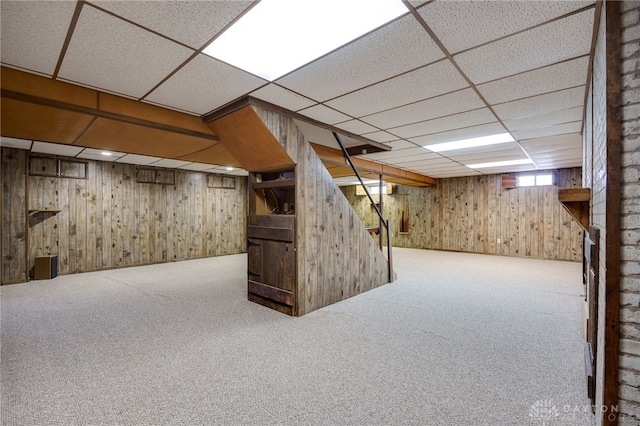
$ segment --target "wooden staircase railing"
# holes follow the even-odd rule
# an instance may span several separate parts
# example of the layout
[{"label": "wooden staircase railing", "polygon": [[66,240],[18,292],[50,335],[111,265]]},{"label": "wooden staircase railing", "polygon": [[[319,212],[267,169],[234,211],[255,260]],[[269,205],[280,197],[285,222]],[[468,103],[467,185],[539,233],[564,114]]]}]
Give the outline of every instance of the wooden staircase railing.
[{"label": "wooden staircase railing", "polygon": [[[363,188],[372,206],[375,210],[379,218],[379,242],[380,250],[383,250],[383,236],[381,230],[383,227],[386,231],[387,243],[387,253],[389,282],[393,282],[394,276],[392,257],[392,235],[390,231],[390,225],[389,220],[385,220],[378,206],[373,199],[368,189],[365,185],[357,169],[352,161],[350,156],[336,132],[332,132],[335,139],[340,147],[347,162],[355,174]],[[380,199],[382,201],[382,177],[380,177]]]}]

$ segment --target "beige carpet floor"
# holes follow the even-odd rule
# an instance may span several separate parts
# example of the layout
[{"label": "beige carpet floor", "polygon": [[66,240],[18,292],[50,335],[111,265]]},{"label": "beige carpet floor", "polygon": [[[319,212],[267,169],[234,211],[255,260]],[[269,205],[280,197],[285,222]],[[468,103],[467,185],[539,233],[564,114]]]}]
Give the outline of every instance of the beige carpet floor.
[{"label": "beige carpet floor", "polygon": [[234,425],[238,424],[317,425],[592,425],[585,386],[581,315],[581,266],[575,263],[396,248],[393,252],[398,281],[299,318],[291,318],[246,300],[246,255],[239,255],[73,275],[0,288],[1,419],[3,425]]}]

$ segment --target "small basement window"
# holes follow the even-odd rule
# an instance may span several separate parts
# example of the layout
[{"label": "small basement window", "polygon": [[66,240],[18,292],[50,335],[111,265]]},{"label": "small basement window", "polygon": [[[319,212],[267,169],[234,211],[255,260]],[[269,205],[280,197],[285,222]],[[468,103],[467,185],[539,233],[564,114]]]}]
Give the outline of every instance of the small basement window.
[{"label": "small basement window", "polygon": [[553,173],[544,173],[540,174],[521,175],[519,177],[518,175],[516,183],[518,187],[546,186],[553,185]]}]

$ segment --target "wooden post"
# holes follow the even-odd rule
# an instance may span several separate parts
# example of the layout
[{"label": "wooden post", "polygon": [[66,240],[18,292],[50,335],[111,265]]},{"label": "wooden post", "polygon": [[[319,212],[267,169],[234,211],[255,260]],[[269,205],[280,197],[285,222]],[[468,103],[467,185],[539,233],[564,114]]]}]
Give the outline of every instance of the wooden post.
[{"label": "wooden post", "polygon": [[[382,214],[383,211],[383,176],[379,174],[379,209]],[[382,251],[383,247],[383,239],[382,230],[384,225],[383,218],[381,215],[379,218],[379,246]],[[388,228],[387,231],[388,233]]]}]

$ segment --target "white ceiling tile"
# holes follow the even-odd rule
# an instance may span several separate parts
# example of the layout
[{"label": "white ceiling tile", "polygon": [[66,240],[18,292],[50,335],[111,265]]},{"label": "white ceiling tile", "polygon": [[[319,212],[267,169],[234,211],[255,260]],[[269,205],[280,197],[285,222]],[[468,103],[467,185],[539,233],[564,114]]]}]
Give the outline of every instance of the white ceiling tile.
[{"label": "white ceiling tile", "polygon": [[410,141],[422,146],[436,143],[440,143],[458,140],[497,134],[504,133],[505,131],[504,127],[498,123],[491,123],[487,124],[461,129],[413,138],[410,139]]},{"label": "white ceiling tile", "polygon": [[572,134],[568,134],[523,140],[519,142],[527,152],[531,153],[555,151],[562,149],[578,147],[582,150],[582,136],[576,132]]},{"label": "white ceiling tile", "polygon": [[146,99],[159,104],[166,105],[200,114],[204,114],[224,105],[263,85],[266,81],[217,60],[206,55],[200,54],[192,60],[150,94]]},{"label": "white ceiling tile", "polygon": [[275,84],[269,84],[249,94],[252,96],[270,103],[274,104],[292,111],[297,111],[314,105],[316,102],[286,89]]},{"label": "white ceiling tile", "polygon": [[409,138],[467,127],[494,122],[498,121],[488,108],[484,108],[421,122],[405,126],[395,128],[387,129],[388,132],[403,138]]},{"label": "white ceiling tile", "polygon": [[476,84],[531,70],[579,56],[589,54],[591,45],[591,36],[593,25],[594,8],[586,11],[515,35],[465,52],[455,56],[454,59],[469,78]]},{"label": "white ceiling tile", "polygon": [[465,150],[457,151],[453,153],[445,153],[451,159],[464,164],[469,164],[486,162],[503,161],[515,159],[524,159],[526,156],[522,149],[514,142],[504,149],[486,149],[482,151],[472,152],[464,152]]},{"label": "white ceiling tile", "polygon": [[359,120],[352,120],[337,124],[334,126],[349,132],[360,135],[373,132],[379,130],[374,127],[370,125]]},{"label": "white ceiling tile", "polygon": [[213,173],[223,174],[233,176],[248,176],[248,172],[246,170],[242,169],[236,169],[232,171],[229,171],[225,169],[216,169]]},{"label": "white ceiling tile", "polygon": [[383,144],[392,148],[392,150],[398,149],[411,148],[413,148],[417,146],[411,142],[404,140],[396,140],[398,141],[387,142]]},{"label": "white ceiling tile", "polygon": [[582,157],[582,149],[579,148],[560,149],[552,153],[546,152],[542,152],[530,154],[532,159],[539,165],[540,162],[544,162],[566,160],[571,160]]},{"label": "white ceiling tile", "polygon": [[188,161],[187,161],[171,159],[168,159],[164,158],[166,159],[161,159],[151,164],[153,166],[160,167],[173,168],[177,168],[192,163]]},{"label": "white ceiling tile", "polygon": [[492,107],[496,113],[503,121],[535,115],[547,113],[558,110],[566,109],[578,106],[582,107],[584,101],[585,91],[585,86],[578,86],[578,87],[545,94],[494,105]]},{"label": "white ceiling tile", "polygon": [[573,133],[579,133],[582,128],[582,121],[577,121],[575,122],[567,123],[548,127],[533,129],[524,130],[516,132],[512,132],[512,135],[518,140],[522,140],[541,137]]},{"label": "white ceiling tile", "polygon": [[186,170],[197,171],[202,171],[207,170],[212,168],[212,164],[197,163],[193,162],[195,163],[185,164],[187,165],[178,166],[177,168]]},{"label": "white ceiling tile", "polygon": [[239,0],[227,1],[131,1],[93,0],[92,3],[111,12],[166,36],[172,39],[190,46],[195,49],[199,49],[248,7],[253,2]]},{"label": "white ceiling tile", "polygon": [[420,14],[448,50],[452,54],[508,35],[542,23],[594,3],[594,1],[436,1],[418,10]]},{"label": "white ceiling tile", "polygon": [[472,88],[468,88],[462,90],[414,103],[408,105],[371,115],[362,118],[362,120],[375,126],[385,129],[445,116],[457,113],[484,107],[485,105]]},{"label": "white ceiling tile", "polygon": [[413,148],[401,149],[394,150],[374,153],[370,154],[363,155],[360,157],[372,160],[379,160],[383,161],[388,160],[394,158],[403,157],[429,153],[423,148],[414,146]]},{"label": "white ceiling tile", "polygon": [[[120,158],[125,155],[127,153],[114,151],[98,149],[88,148],[83,148],[82,153],[82,154],[91,155],[96,155],[115,160],[116,159]],[[106,155],[102,153],[108,153],[111,155]]]},{"label": "white ceiling tile", "polygon": [[116,162],[123,163],[139,165],[148,165],[152,163],[161,159],[162,158],[149,156],[134,154],[127,154],[115,160]]},{"label": "white ceiling tile", "polygon": [[27,150],[31,150],[32,140],[26,140],[7,137],[0,137],[0,147],[14,148]]},{"label": "white ceiling tile", "polygon": [[[86,159],[98,161],[109,162],[114,162],[120,158],[125,155],[125,153],[119,152],[109,151],[105,151],[97,149],[88,148],[84,148],[80,153],[76,155],[76,158]],[[108,152],[112,155],[103,155],[102,152]]]},{"label": "white ceiling tile", "polygon": [[454,164],[459,164],[446,157],[442,156],[439,156],[429,159],[421,161],[422,165],[418,166],[411,167],[415,169],[419,169],[423,167],[436,168],[450,167]]},{"label": "white ceiling tile", "polygon": [[525,171],[537,171],[538,167],[534,164],[525,164],[523,165],[519,165],[503,166],[486,168],[478,169],[481,173],[487,175],[494,174],[511,173]]},{"label": "white ceiling tile", "polygon": [[99,154],[89,154],[81,153],[76,156],[76,158],[83,159],[98,161],[105,162],[115,162],[117,159],[117,157],[109,157],[103,156]]},{"label": "white ceiling tile", "polygon": [[397,137],[386,132],[382,131],[379,131],[371,133],[363,134],[363,136],[373,141],[384,143],[391,142],[397,140]]},{"label": "white ceiling tile", "polygon": [[0,6],[0,38],[1,44],[0,53],[2,63],[16,67],[48,75],[53,75],[71,22],[76,5],[76,1],[1,1]]},{"label": "white ceiling tile", "polygon": [[422,5],[429,2],[433,0],[408,0],[408,4],[409,2],[414,8],[418,8]]},{"label": "white ceiling tile", "polygon": [[[333,134],[333,132],[325,128],[320,127],[308,122],[296,119],[293,119],[296,125],[304,135],[305,139],[310,142],[316,144],[327,146],[335,149],[339,149],[339,146]],[[343,135],[339,135],[341,141],[345,147],[349,147],[362,145],[362,141],[356,141],[355,139],[349,138]]]},{"label": "white ceiling tile", "polygon": [[546,169],[556,169],[565,168],[582,167],[582,158],[563,160],[558,160],[546,161],[540,162],[539,167]]},{"label": "white ceiling tile", "polygon": [[[443,53],[431,39],[420,25],[411,15],[407,15],[309,64],[278,80],[278,83],[297,92],[302,93],[318,101],[324,101],[364,87],[435,61],[444,57]],[[330,24],[326,31],[331,31]]]},{"label": "white ceiling tile", "polygon": [[333,124],[346,121],[352,118],[334,109],[333,109],[323,105],[316,105],[309,108],[303,109],[298,112],[303,115],[321,122],[327,124]]},{"label": "white ceiling tile", "polygon": [[458,90],[467,86],[467,83],[447,59],[439,62],[399,76],[335,99],[325,103],[328,105],[355,117],[360,117],[388,109],[397,107]]},{"label": "white ceiling tile", "polygon": [[32,152],[37,153],[74,157],[82,151],[83,147],[74,146],[70,145],[57,144],[34,141],[32,148]]},{"label": "white ceiling tile", "polygon": [[61,79],[138,98],[145,94],[188,58],[194,52],[189,49],[89,6],[84,6],[81,13],[59,73]]},{"label": "white ceiling tile", "polygon": [[480,92],[490,104],[501,103],[578,86],[585,84],[589,59],[586,55],[580,58],[498,80],[477,86]]},{"label": "white ceiling tile", "polygon": [[528,129],[543,127],[548,127],[553,125],[583,120],[582,119],[583,109],[581,106],[572,108],[560,110],[548,113],[510,120],[504,121],[504,125],[512,132]]},{"label": "white ceiling tile", "polygon": [[[413,160],[409,157],[400,157],[402,158],[393,159],[392,164],[395,164],[399,166],[397,167],[408,168],[423,165],[424,163],[424,159],[417,159]],[[420,158],[422,157],[421,155]]]}]

